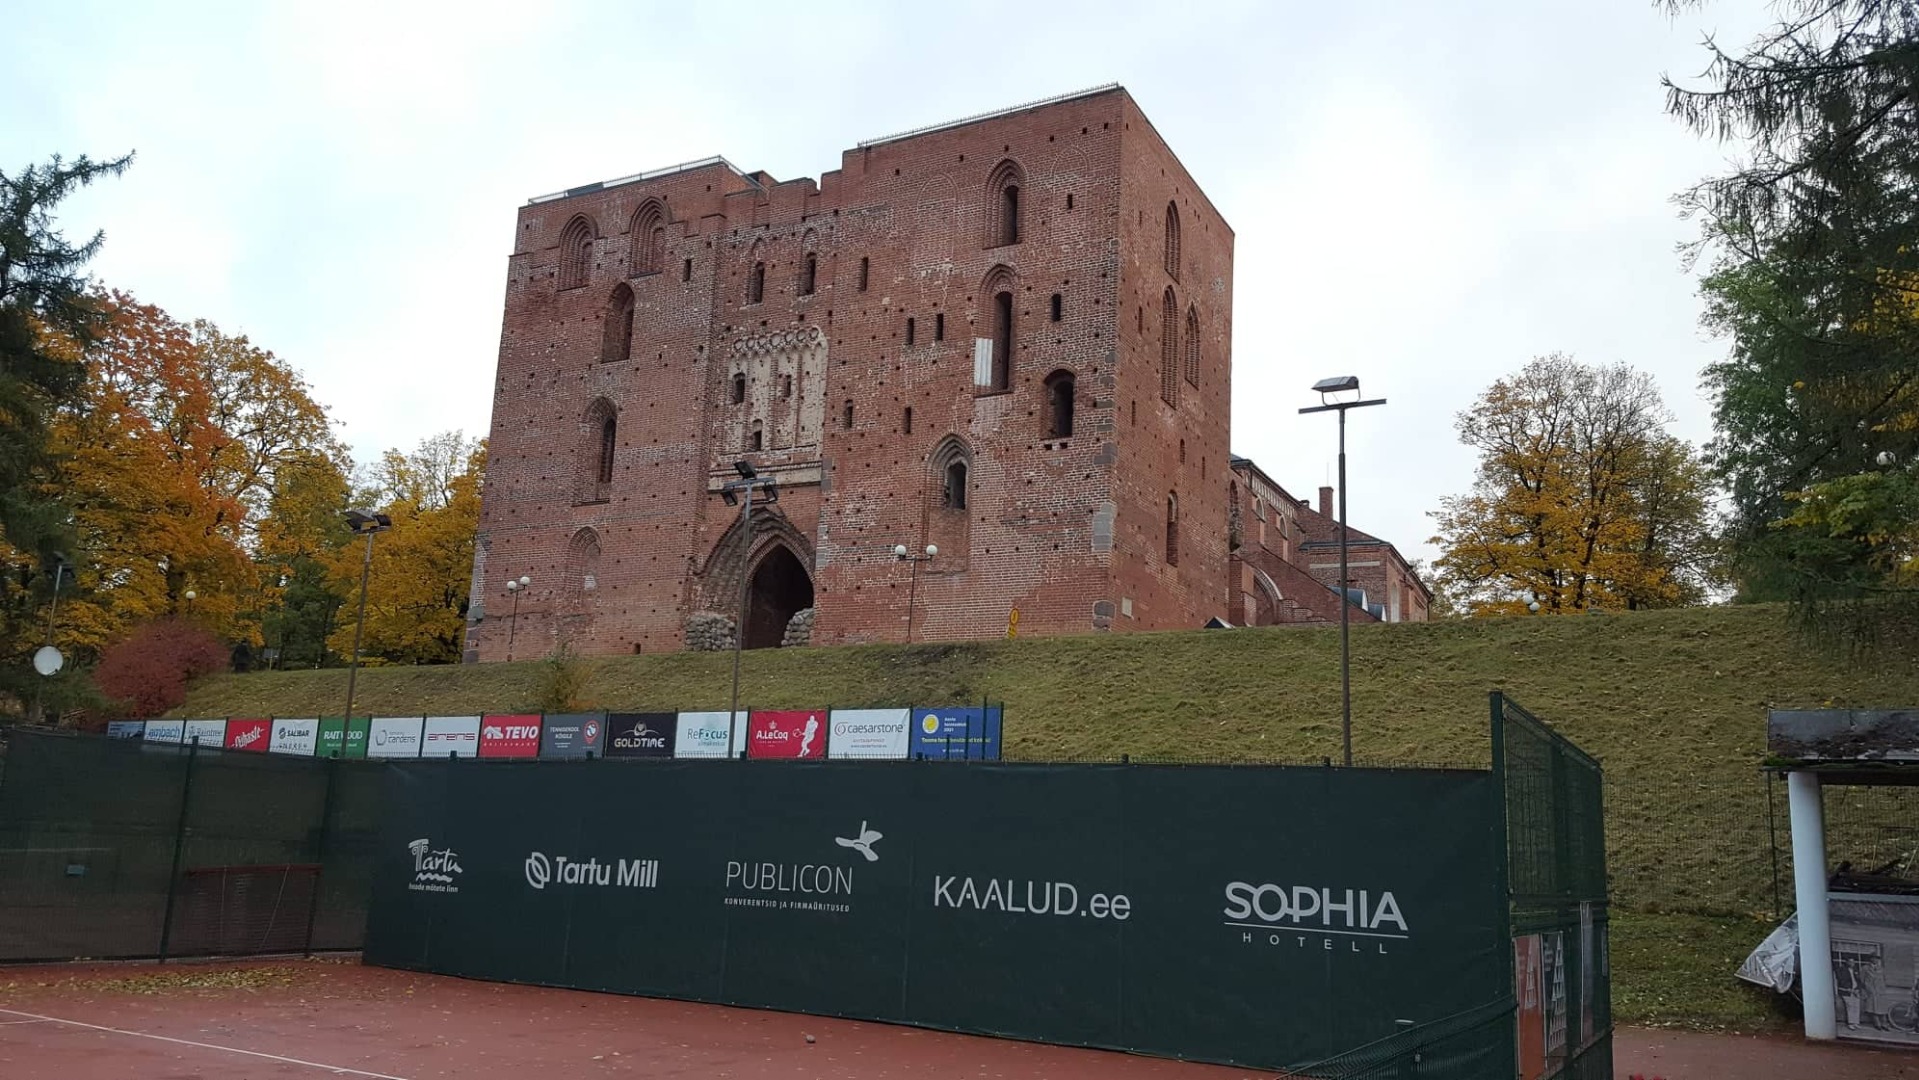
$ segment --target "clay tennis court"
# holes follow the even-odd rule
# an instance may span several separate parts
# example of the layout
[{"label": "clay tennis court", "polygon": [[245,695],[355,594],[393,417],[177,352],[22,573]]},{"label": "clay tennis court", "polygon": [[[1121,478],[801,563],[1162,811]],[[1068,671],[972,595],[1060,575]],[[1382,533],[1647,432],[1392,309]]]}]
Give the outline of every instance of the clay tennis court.
[{"label": "clay tennis court", "polygon": [[488,983],[362,967],[354,960],[285,960],[230,964],[152,965],[70,965],[0,969],[0,1076],[10,1080],[221,1080],[340,1077],[386,1080],[612,1077],[879,1078],[923,1076],[1101,1078],[1120,1080],[1212,1080],[1273,1075],[1119,1054],[782,1013],[573,991]]},{"label": "clay tennis court", "polygon": [[[885,1025],[632,997],[489,983],[363,967],[353,958],[166,965],[110,964],[0,968],[0,1076],[10,1080],[249,1080],[336,1077],[389,1080],[613,1077],[809,1078],[843,1080],[908,1077],[1206,1080],[1274,1076],[1269,1073]],[[1690,1080],[1877,1080],[1919,1076],[1919,1054],[1806,1044],[1789,1036],[1761,1037],[1622,1029],[1615,1036],[1616,1076]]]}]

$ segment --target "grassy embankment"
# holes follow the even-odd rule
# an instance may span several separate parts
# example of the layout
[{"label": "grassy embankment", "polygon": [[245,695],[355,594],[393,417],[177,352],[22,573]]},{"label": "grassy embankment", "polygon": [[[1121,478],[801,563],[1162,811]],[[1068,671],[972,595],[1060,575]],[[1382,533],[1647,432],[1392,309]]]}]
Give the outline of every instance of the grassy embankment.
[{"label": "grassy embankment", "polygon": [[[1359,627],[1353,635],[1355,751],[1361,761],[1483,764],[1489,759],[1486,692],[1499,687],[1604,761],[1614,907],[1615,995],[1620,1021],[1750,1029],[1779,1023],[1765,995],[1735,982],[1730,971],[1771,926],[1761,916],[1773,905],[1762,761],[1766,710],[1774,706],[1887,706],[1919,703],[1919,666],[1907,661],[1857,669],[1808,649],[1789,633],[1777,608],[1722,608],[1652,613]],[[955,645],[869,646],[748,653],[741,702],[758,707],[874,706],[969,702],[988,696],[1007,705],[1006,755],[1017,758],[1148,758],[1311,761],[1338,753],[1337,635],[1326,630],[1273,629],[1104,636]],[[543,664],[531,662],[470,667],[362,669],[356,711],[405,715],[531,710],[544,680]],[[604,709],[725,708],[729,657],[675,653],[596,660],[583,697]],[[338,712],[345,672],[330,670],[222,677],[196,688],[180,715],[310,715]]]}]

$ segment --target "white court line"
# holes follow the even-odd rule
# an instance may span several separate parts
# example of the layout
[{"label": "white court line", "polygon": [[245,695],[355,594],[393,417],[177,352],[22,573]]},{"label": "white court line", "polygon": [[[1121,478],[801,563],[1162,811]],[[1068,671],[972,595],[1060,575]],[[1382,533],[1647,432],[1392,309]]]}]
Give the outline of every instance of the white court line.
[{"label": "white court line", "polygon": [[0,1013],[29,1018],[26,1022],[50,1022],[121,1035],[144,1038],[187,1046],[248,1056],[325,1070],[335,1074],[365,1077],[371,1080],[406,1080],[406,1078],[303,1060],[231,1047],[114,1028],[15,1010],[0,1008]]}]

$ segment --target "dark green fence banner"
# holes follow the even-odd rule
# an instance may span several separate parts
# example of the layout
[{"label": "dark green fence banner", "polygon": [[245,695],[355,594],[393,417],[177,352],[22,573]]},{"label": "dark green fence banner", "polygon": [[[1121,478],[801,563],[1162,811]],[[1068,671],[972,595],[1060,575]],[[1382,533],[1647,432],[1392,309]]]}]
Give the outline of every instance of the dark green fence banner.
[{"label": "dark green fence banner", "polygon": [[[369,963],[463,976],[765,1007],[1268,1067],[1308,1067],[1390,1039],[1414,1047],[1425,1029],[1448,1042],[1442,1069],[1429,1064],[1419,1076],[1511,1076],[1510,992],[1497,787],[1491,773],[1184,766],[683,762],[627,768],[598,763],[392,764],[364,955]],[[1462,1047],[1460,1017],[1492,1015]]]}]

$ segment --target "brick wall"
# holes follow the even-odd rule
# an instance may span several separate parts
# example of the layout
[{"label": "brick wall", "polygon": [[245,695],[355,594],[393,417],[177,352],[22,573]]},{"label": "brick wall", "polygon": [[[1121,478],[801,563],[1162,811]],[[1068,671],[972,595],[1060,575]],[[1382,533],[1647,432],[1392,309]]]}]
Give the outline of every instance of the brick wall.
[{"label": "brick wall", "polygon": [[[858,147],[818,180],[779,181],[717,162],[530,203],[520,210],[509,268],[468,650],[480,660],[507,656],[508,578],[531,575],[512,633],[515,657],[539,655],[563,638],[592,653],[679,648],[684,618],[698,609],[731,612],[741,586],[775,547],[790,549],[811,571],[817,643],[903,639],[912,576],[890,550],[936,543],[941,555],[919,567],[913,635],[937,640],[1001,636],[1015,607],[1023,635],[1197,626],[1230,604],[1226,546],[1232,233],[1123,89],[1113,89]],[[781,481],[781,499],[744,529],[717,493],[740,457]],[[974,340],[1000,340],[995,294],[1011,295],[1013,349],[1003,388],[975,386]],[[1161,297],[1175,290],[1181,371],[1177,407],[1161,400]],[[1054,431],[1049,380],[1074,378],[1072,434]],[[1166,268],[1165,207],[1173,202],[1182,218],[1177,271]],[[1179,562],[1166,563],[1167,497],[1179,500]],[[616,420],[610,477],[600,482],[600,440],[606,415]],[[952,506],[944,466],[966,463],[965,508]],[[1190,382],[1183,348],[1188,310],[1201,330]],[[1008,184],[1017,187],[1017,239],[1004,236]],[[621,317],[631,289],[630,347]]]}]

